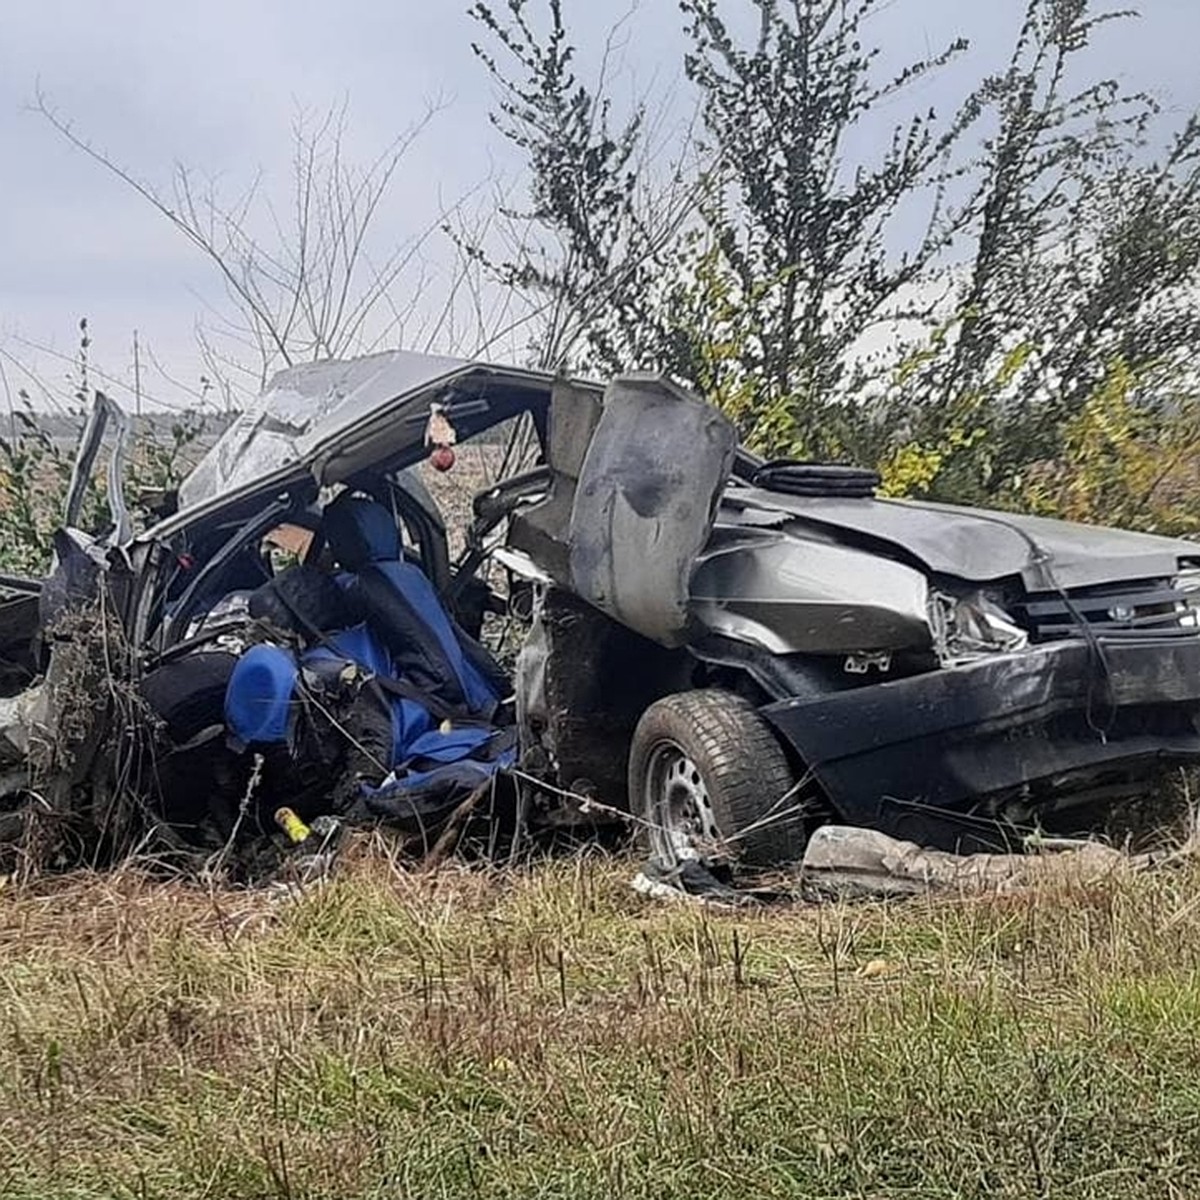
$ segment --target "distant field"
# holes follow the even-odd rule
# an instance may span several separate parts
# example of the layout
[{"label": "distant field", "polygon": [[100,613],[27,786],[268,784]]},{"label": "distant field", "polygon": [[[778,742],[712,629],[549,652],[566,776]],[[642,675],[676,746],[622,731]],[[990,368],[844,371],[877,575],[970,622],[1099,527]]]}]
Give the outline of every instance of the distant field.
[{"label": "distant field", "polygon": [[402,873],[380,851],[366,852],[329,888],[296,898],[153,884],[133,874],[8,889],[0,903],[0,1195],[11,1198],[606,1197],[1196,1197],[1200,1188],[1200,873],[1184,872],[1000,898],[731,914],[646,903],[628,889],[633,863],[600,856],[553,862],[507,878],[451,867],[432,877]]}]

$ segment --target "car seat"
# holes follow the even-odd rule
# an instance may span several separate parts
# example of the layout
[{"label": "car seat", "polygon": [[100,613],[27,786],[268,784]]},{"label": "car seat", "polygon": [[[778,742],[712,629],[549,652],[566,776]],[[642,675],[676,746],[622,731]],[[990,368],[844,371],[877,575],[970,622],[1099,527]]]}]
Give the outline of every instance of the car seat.
[{"label": "car seat", "polygon": [[[310,710],[304,699],[322,688],[321,679],[342,680],[346,663],[357,664],[371,681],[335,728],[340,737],[356,730],[355,742],[378,744],[373,783],[362,777],[348,818],[373,817],[424,828],[427,821],[445,813],[465,792],[516,762],[515,733],[501,708],[510,685],[498,665],[452,621],[428,578],[415,564],[405,561],[396,524],[386,507],[367,497],[346,492],[326,509],[323,534],[342,571],[337,580],[346,599],[340,629],[321,628],[310,605],[297,602],[313,599],[302,578],[281,597],[285,613],[296,616],[308,648],[262,644],[243,653],[231,676],[225,699],[226,729],[235,746],[302,746],[311,740],[300,736],[307,722],[325,716],[323,703]],[[388,730],[374,728],[381,715]],[[298,576],[314,568],[292,568]]]},{"label": "car seat", "polygon": [[405,560],[396,523],[388,509],[369,497],[346,491],[325,509],[324,530],[328,547],[344,573],[339,578],[356,618],[365,622],[386,646],[398,677],[433,699],[434,706],[458,714],[490,721],[508,692],[508,682],[502,670],[482,647],[456,626],[426,575],[418,566]]}]

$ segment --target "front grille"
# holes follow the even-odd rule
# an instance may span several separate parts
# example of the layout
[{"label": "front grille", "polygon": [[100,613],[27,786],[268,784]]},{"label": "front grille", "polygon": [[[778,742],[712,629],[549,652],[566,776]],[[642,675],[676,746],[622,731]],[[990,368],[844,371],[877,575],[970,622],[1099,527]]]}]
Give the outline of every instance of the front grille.
[{"label": "front grille", "polygon": [[1054,593],[1033,593],[1009,606],[1011,613],[1034,641],[1050,641],[1081,635],[1083,624],[1096,633],[1170,637],[1196,634],[1195,594],[1172,587],[1168,581],[1139,581],[1068,591],[1065,595]]}]

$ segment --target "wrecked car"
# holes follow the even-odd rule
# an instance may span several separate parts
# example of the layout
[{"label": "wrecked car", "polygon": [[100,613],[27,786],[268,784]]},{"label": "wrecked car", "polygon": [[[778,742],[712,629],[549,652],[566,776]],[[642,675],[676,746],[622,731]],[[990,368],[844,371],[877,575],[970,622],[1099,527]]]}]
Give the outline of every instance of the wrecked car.
[{"label": "wrecked car", "polygon": [[[486,820],[509,832],[629,819],[662,862],[773,864],[798,860],[813,826],[829,819],[953,851],[1004,849],[1030,831],[1085,831],[1178,766],[1200,762],[1200,544],[1028,516],[877,497],[873,473],[844,466],[761,460],[738,446],[734,428],[717,409],[662,377],[629,375],[603,385],[525,369],[401,352],[289,368],[222,434],[143,534],[133,535],[119,492],[123,417],[99,399],[77,474],[87,476],[106,421],[118,427],[109,480],[113,527],[97,539],[68,527],[56,539],[56,567],[43,584],[0,580],[8,817],[135,788],[177,837],[207,846],[264,832],[276,808],[390,823],[426,839],[465,798],[491,788]],[[453,477],[472,443],[488,448],[495,477],[473,479],[463,529],[454,530],[416,466],[426,461]],[[100,635],[63,616],[100,603],[108,675],[60,665]],[[488,632],[509,619],[522,628],[519,653],[500,653]],[[155,737],[113,732],[140,705],[151,714]],[[30,783],[32,743],[53,746]],[[117,658],[132,700],[109,682]]]}]

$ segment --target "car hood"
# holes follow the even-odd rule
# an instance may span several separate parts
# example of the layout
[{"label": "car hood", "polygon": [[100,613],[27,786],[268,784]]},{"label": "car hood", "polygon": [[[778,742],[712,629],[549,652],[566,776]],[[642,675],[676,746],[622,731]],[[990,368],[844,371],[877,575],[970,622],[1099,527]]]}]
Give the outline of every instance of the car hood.
[{"label": "car hood", "polygon": [[749,524],[785,526],[802,535],[805,528],[866,548],[897,551],[919,562],[930,572],[954,576],[973,583],[985,583],[1019,575],[1029,591],[1045,591],[1175,575],[1182,559],[1200,563],[1200,544],[1164,537],[1011,513],[915,501],[797,497],[751,488],[734,487],[728,492],[726,505],[739,513],[738,520]]}]

